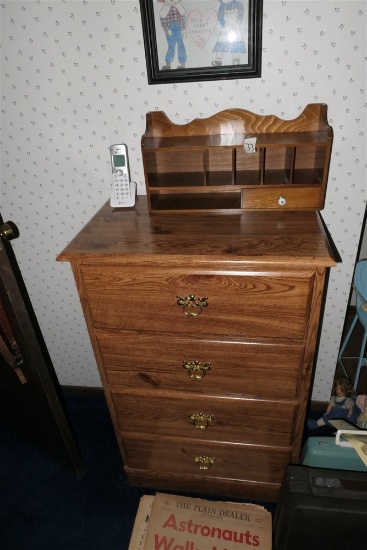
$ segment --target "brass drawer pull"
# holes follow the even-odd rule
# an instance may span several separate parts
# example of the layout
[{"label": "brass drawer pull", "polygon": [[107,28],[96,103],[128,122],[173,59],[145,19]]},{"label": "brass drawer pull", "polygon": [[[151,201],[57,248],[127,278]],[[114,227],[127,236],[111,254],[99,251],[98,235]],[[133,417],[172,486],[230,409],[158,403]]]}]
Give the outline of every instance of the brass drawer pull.
[{"label": "brass drawer pull", "polygon": [[210,423],[214,420],[214,416],[212,415],[199,412],[197,413],[193,413],[189,412],[188,414],[188,418],[189,422],[191,422],[196,429],[207,429],[210,425]]},{"label": "brass drawer pull", "polygon": [[194,295],[190,295],[184,298],[178,295],[176,296],[178,299],[176,303],[183,308],[183,313],[187,316],[199,316],[203,312],[203,308],[208,306],[207,297],[200,298]]},{"label": "brass drawer pull", "polygon": [[183,368],[187,370],[189,375],[191,379],[201,379],[205,377],[206,373],[207,372],[211,370],[211,362],[203,363],[197,360],[191,362],[184,360],[183,363]]},{"label": "brass drawer pull", "polygon": [[193,459],[194,463],[197,465],[200,470],[209,470],[211,466],[215,463],[216,460],[215,457],[209,457],[205,455],[193,455],[192,459]]}]

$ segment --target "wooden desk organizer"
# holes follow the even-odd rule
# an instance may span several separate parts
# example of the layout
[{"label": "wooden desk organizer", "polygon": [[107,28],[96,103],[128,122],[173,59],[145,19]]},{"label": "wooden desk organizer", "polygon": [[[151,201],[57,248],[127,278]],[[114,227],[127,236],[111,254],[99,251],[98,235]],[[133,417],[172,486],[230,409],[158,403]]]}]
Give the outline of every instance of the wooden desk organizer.
[{"label": "wooden desk organizer", "polygon": [[[272,115],[258,115],[242,109],[228,109],[205,119],[196,119],[184,125],[178,125],[169,120],[164,112],[151,112],[146,115],[146,131],[142,138],[142,152],[147,194],[150,213],[203,211],[201,212],[236,212],[247,210],[321,210],[324,204],[333,137],[333,132],[327,121],[327,106],[323,104],[309,104],[299,116],[292,120],[284,120]],[[252,138],[257,138],[253,152],[246,152],[244,142]]]}]

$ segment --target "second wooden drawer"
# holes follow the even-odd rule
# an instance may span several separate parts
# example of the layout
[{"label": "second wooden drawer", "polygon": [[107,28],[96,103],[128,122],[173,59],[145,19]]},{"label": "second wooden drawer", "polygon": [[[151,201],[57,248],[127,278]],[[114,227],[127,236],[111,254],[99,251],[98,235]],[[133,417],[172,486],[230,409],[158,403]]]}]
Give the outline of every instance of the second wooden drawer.
[{"label": "second wooden drawer", "polygon": [[261,341],[211,340],[204,340],[194,336],[186,337],[172,334],[126,331],[121,332],[107,331],[96,331],[97,340],[108,383],[112,385],[155,390],[160,388],[205,394],[238,395],[253,397],[290,400],[298,398],[300,381],[299,376],[304,354],[303,342],[277,340],[273,342],[265,339]]},{"label": "second wooden drawer", "polygon": [[192,395],[177,392],[171,395],[167,392],[157,391],[153,395],[149,392],[141,393],[135,391],[126,393],[112,393],[112,398],[120,431],[125,435],[130,432],[138,432],[150,434],[188,437],[193,440],[197,439],[249,443],[259,445],[267,445],[288,446],[293,444],[292,428],[296,407],[295,402],[268,401],[234,398],[213,397]]}]

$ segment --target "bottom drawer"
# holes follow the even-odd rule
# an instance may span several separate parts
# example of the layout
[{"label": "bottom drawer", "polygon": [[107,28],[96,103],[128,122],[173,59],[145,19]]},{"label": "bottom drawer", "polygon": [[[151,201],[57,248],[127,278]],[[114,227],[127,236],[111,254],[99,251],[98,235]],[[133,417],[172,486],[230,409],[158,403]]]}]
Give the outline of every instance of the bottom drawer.
[{"label": "bottom drawer", "polygon": [[250,501],[277,502],[281,483],[265,483],[254,481],[215,477],[204,477],[199,474],[195,475],[171,474],[159,472],[150,472],[146,470],[132,469],[125,465],[124,469],[129,483],[133,486],[138,486],[145,489],[149,487],[155,490],[166,491],[189,493],[207,497],[209,495],[216,496],[227,500],[238,499]]},{"label": "bottom drawer", "polygon": [[173,475],[200,475],[206,477],[216,477],[272,483],[281,483],[285,468],[291,462],[291,448],[268,447],[247,445],[198,441],[193,443],[183,438],[177,439],[168,437],[158,439],[142,433],[135,436],[124,437],[124,443],[126,464],[128,468],[144,470],[156,473],[169,473]]}]

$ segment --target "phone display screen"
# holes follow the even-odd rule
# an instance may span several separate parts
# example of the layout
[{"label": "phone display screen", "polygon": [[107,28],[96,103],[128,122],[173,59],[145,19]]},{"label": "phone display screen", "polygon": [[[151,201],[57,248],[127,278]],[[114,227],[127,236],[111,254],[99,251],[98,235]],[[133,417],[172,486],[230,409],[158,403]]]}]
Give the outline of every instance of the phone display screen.
[{"label": "phone display screen", "polygon": [[125,155],[113,155],[113,162],[115,167],[125,167],[126,164]]}]

